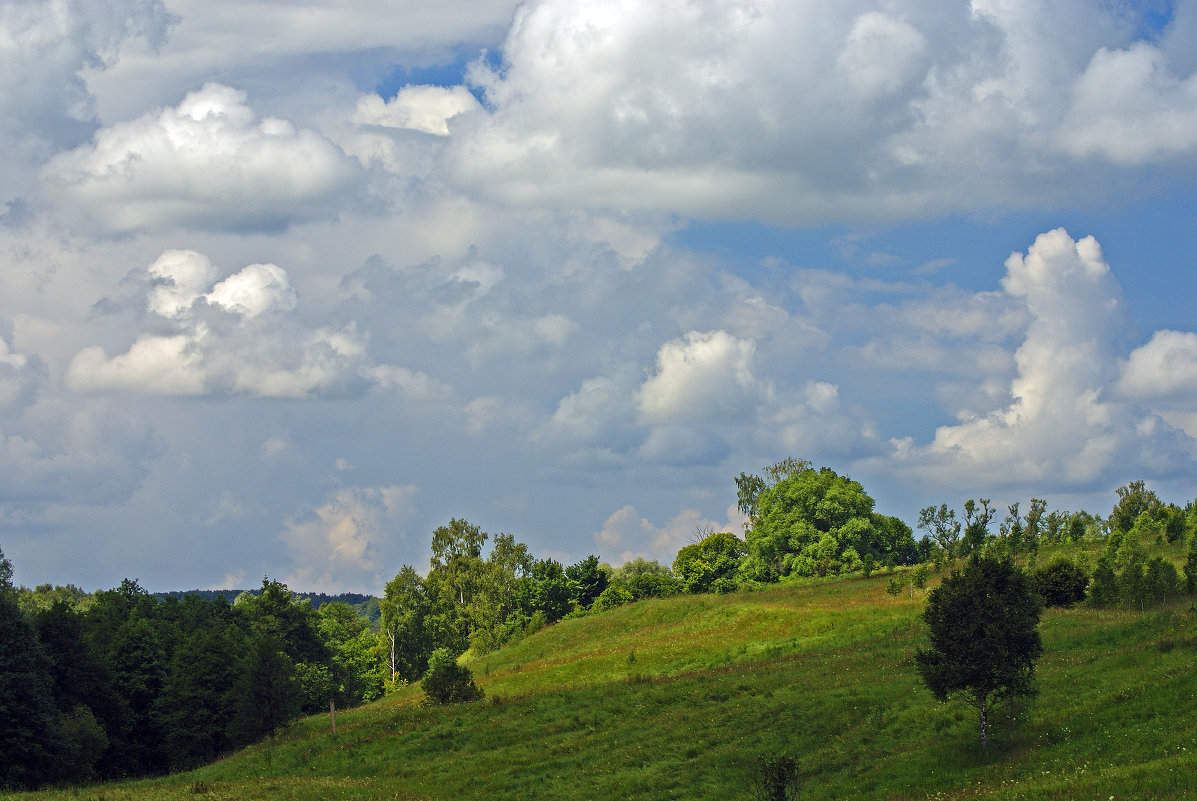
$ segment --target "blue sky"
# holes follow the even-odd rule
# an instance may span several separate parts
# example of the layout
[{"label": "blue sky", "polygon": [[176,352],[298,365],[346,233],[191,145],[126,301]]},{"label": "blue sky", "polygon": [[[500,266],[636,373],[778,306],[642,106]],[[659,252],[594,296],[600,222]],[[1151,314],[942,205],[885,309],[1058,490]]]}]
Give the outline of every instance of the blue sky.
[{"label": "blue sky", "polygon": [[2,34],[16,43],[0,71],[0,373],[0,544],[22,582],[109,587],[130,576],[152,589],[253,586],[265,573],[306,591],[376,591],[404,564],[425,567],[431,530],[455,516],[520,537],[537,553],[572,563],[592,552],[615,564],[638,555],[667,561],[700,528],[740,529],[732,477],[793,455],[859,478],[885,511],[913,522],[921,506],[988,496],[1001,505],[1043,496],[1053,507],[1108,512],[1117,486],[1139,478],[1178,503],[1197,497],[1197,324],[1191,310],[1197,295],[1197,3],[1055,2],[582,2],[385,2],[360,11],[343,5],[132,0],[95,7],[0,1]]}]

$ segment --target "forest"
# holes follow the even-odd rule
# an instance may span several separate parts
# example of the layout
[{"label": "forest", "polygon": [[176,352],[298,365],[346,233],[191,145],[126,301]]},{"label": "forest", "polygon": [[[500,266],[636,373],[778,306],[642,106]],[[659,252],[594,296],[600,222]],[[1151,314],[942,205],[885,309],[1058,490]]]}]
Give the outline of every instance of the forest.
[{"label": "forest", "polygon": [[[14,788],[77,784],[187,770],[278,732],[303,715],[354,708],[423,680],[428,697],[450,702],[479,696],[436,692],[429,677],[457,669],[458,656],[480,657],[564,620],[585,617],[644,600],[690,594],[749,593],[771,585],[885,573],[890,594],[915,593],[935,574],[946,588],[970,559],[1002,560],[1034,589],[1036,607],[1083,605],[1144,610],[1197,591],[1197,507],[1164,502],[1140,480],[1123,485],[1108,516],[1049,509],[1040,498],[1009,506],[1003,515],[986,498],[966,500],[959,513],[945,504],[923,508],[915,528],[874,511],[875,502],[857,481],[801,460],[786,459],[755,475],[741,473],[735,480],[738,504],[748,521],[743,532],[697,531],[669,565],[638,558],[613,569],[593,555],[569,565],[535,556],[511,534],[490,535],[465,520],[453,519],[433,532],[427,572],[404,564],[379,598],[303,596],[269,577],[254,591],[149,594],[133,579],[93,594],[72,586],[14,587],[11,563],[0,556],[0,786]],[[1068,542],[1095,546],[1096,559],[1040,558],[1040,552]],[[928,678],[933,695],[947,697],[951,681],[940,676],[939,688]]]}]

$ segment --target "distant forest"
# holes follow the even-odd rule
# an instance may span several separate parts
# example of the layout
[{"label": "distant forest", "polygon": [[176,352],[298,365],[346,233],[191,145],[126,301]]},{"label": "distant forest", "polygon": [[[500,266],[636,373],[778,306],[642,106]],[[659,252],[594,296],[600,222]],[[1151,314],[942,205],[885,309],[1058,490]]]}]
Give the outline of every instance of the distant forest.
[{"label": "distant forest", "polygon": [[[295,597],[301,601],[307,600],[317,610],[329,603],[344,603],[357,609],[360,615],[372,623],[378,621],[380,617],[378,598],[365,594],[347,592],[336,594],[295,592]],[[152,597],[159,601],[169,598],[182,601],[185,596],[196,596],[206,601],[222,598],[231,605],[243,592],[256,597],[261,590],[244,590],[230,589],[208,590],[191,589],[190,590],[152,593]]]}]

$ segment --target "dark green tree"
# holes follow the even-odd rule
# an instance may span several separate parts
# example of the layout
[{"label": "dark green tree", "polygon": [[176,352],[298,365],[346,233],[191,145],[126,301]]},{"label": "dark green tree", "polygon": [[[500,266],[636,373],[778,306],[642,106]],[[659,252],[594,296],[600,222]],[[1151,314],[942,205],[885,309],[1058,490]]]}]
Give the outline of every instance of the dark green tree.
[{"label": "dark green tree", "polygon": [[108,659],[114,686],[128,706],[127,725],[122,731],[111,734],[111,749],[119,754],[126,771],[136,776],[165,770],[166,762],[162,749],[163,733],[157,713],[157,701],[165,679],[168,663],[161,632],[153,619],[148,617],[133,617],[117,630]]},{"label": "dark green tree", "polygon": [[235,715],[237,698],[232,691],[242,680],[247,639],[241,630],[229,622],[220,622],[194,632],[175,650],[162,691],[158,698],[158,714],[164,730],[163,747],[172,769],[189,769],[213,760],[230,746],[228,731]]},{"label": "dark green tree", "polygon": [[[40,608],[32,619],[47,660],[56,706],[60,715],[72,721],[63,735],[71,748],[72,732],[83,739],[69,758],[69,778],[73,781],[88,781],[97,775],[113,776],[125,772],[120,768],[121,754],[108,753],[109,733],[115,734],[129,729],[127,704],[116,691],[107,662],[95,652],[85,634],[85,618],[66,601],[59,599],[47,608]],[[103,737],[97,737],[92,722],[100,728]]]},{"label": "dark green tree", "polygon": [[584,609],[589,607],[593,602],[607,587],[609,583],[609,576],[596,555],[591,555],[565,568],[565,575],[570,584],[572,595],[572,601],[579,607]]},{"label": "dark green tree", "polygon": [[1197,534],[1192,534],[1189,539],[1186,561],[1184,566],[1185,586],[1187,593],[1192,594],[1197,593]]},{"label": "dark green tree", "polygon": [[1130,530],[1143,513],[1153,516],[1161,509],[1162,503],[1153,491],[1147,489],[1143,480],[1129,482],[1116,490],[1118,499],[1108,519],[1109,525],[1112,533],[1121,534]]},{"label": "dark green tree", "polygon": [[529,581],[521,585],[517,590],[521,597],[519,601],[521,607],[530,618],[537,611],[542,613],[546,623],[554,623],[569,613],[572,607],[572,595],[571,586],[562,564],[554,560],[547,558],[534,561],[529,574]]},{"label": "dark green tree", "polygon": [[330,655],[319,632],[319,617],[309,600],[297,597],[284,583],[264,578],[257,596],[249,595],[239,598],[234,608],[248,624],[253,635],[273,637],[280,644],[285,654],[295,663],[328,664]]},{"label": "dark green tree", "polygon": [[12,565],[0,551],[0,787],[34,787],[55,778],[61,765],[64,749],[59,730],[48,663],[42,651],[34,628],[19,606],[16,591],[12,584]]},{"label": "dark green tree", "polygon": [[278,637],[268,634],[255,636],[251,643],[245,670],[233,690],[234,714],[229,726],[230,741],[235,744],[245,744],[273,734],[292,720],[299,714],[301,706],[301,690],[294,676],[294,663],[284,650],[284,644]]},{"label": "dark green tree", "polygon": [[483,698],[483,691],[475,685],[471,672],[467,667],[458,664],[455,656],[447,649],[439,648],[434,650],[430,658],[428,670],[421,682],[421,687],[431,701],[442,704],[473,701]]},{"label": "dark green tree", "polygon": [[1103,554],[1099,557],[1092,579],[1092,583],[1088,591],[1088,605],[1098,608],[1110,607],[1118,603],[1119,595],[1118,576],[1114,569],[1112,557],[1107,554]]},{"label": "dark green tree", "polygon": [[1162,604],[1179,595],[1181,584],[1177,570],[1171,562],[1157,555],[1151,558],[1147,563],[1144,573],[1145,594],[1147,601],[1153,604]]},{"label": "dark green tree", "polygon": [[929,628],[930,646],[915,653],[916,666],[929,690],[940,702],[956,695],[978,711],[981,746],[987,746],[990,709],[995,701],[1016,696],[1025,697],[1035,694],[1034,666],[1043,650],[1038,625],[1042,607],[1028,577],[1009,559],[973,556],[962,571],[955,571],[930,593],[923,617]]},{"label": "dark green tree", "polygon": [[1046,607],[1069,607],[1085,599],[1089,578],[1083,569],[1064,557],[1060,557],[1047,564],[1037,567],[1032,574],[1033,587],[1043,600]]},{"label": "dark green tree", "polygon": [[342,707],[354,706],[380,697],[383,689],[383,676],[372,649],[377,639],[369,632],[367,620],[360,616],[354,607],[342,602],[329,602],[318,610],[320,633],[332,654],[332,673],[336,685],[338,705]]}]

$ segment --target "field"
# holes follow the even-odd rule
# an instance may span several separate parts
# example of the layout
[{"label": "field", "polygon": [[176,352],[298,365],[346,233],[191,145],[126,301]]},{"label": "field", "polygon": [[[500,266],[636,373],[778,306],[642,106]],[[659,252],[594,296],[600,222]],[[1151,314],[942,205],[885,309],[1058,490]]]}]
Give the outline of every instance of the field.
[{"label": "field", "polygon": [[338,714],[335,737],[326,716],[304,719],[279,736],[194,772],[157,779],[11,796],[26,799],[139,799],[719,799],[750,798],[750,772],[761,754],[791,753],[800,763],[803,799],[1197,799],[1197,613],[1187,598],[1155,610],[1048,609],[1041,624],[1045,653],[1039,664],[1040,694],[1024,709],[999,711],[988,751],[978,749],[976,713],[959,703],[937,704],[921,684],[911,657],[924,637],[922,592],[887,595],[885,575],[777,586],[760,592],[684,597],[638,603],[603,614],[562,622],[470,664],[486,700],[452,707],[428,707],[418,687],[409,687],[375,704]]}]

